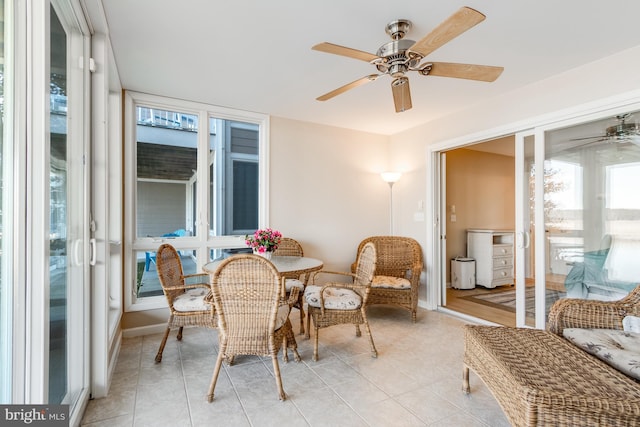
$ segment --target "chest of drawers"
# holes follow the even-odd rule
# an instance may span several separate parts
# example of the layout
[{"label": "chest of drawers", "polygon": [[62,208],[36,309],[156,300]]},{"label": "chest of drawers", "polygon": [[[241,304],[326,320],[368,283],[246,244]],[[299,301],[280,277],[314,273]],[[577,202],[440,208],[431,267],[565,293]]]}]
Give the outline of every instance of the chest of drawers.
[{"label": "chest of drawers", "polygon": [[514,235],[513,231],[507,230],[473,229],[467,230],[467,257],[472,258],[476,260],[476,284],[489,288],[494,288],[498,286],[509,285],[514,284]]}]

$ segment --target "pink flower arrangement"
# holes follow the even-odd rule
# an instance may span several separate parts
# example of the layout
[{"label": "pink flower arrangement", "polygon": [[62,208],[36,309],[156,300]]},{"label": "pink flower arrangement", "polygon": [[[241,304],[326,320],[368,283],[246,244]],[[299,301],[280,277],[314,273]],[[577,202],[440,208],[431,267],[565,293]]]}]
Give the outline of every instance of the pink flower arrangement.
[{"label": "pink flower arrangement", "polygon": [[281,240],[282,235],[279,231],[268,228],[263,229],[259,229],[251,236],[247,235],[245,241],[248,247],[250,247],[256,252],[261,254],[267,252],[272,252],[276,250]]}]

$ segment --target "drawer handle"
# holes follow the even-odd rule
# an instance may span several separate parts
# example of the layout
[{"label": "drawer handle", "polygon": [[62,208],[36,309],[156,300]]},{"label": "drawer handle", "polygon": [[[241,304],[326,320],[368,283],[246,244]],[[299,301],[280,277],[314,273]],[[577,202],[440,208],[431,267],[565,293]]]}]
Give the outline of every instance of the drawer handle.
[{"label": "drawer handle", "polygon": [[507,263],[507,261],[506,260],[502,260],[501,263],[502,265],[506,265]]},{"label": "drawer handle", "polygon": [[507,250],[503,248],[501,251],[503,251],[501,252],[506,254],[507,252]]},{"label": "drawer handle", "polygon": [[501,273],[503,277],[507,275],[507,273],[503,271],[502,273],[501,271]]}]

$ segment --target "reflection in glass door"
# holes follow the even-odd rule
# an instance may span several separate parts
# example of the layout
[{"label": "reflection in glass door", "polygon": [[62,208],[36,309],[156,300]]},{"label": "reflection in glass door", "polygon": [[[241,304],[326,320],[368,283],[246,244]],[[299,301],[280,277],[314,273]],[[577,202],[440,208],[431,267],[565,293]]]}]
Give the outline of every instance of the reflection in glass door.
[{"label": "reflection in glass door", "polygon": [[636,286],[640,275],[640,265],[637,261],[640,256],[640,193],[636,190],[640,179],[640,127],[633,117],[637,115],[628,113],[609,116],[600,120],[545,132],[545,139],[548,143],[545,153],[545,169],[552,175],[554,185],[545,184],[545,204],[544,217],[548,250],[547,277],[562,282],[567,297],[603,300],[615,300],[623,297]]}]

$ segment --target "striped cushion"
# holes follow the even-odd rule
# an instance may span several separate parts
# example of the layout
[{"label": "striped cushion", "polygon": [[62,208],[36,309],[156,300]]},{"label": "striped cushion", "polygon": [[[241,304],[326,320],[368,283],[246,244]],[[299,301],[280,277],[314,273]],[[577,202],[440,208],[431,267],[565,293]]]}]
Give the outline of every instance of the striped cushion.
[{"label": "striped cushion", "polygon": [[304,288],[304,286],[303,282],[297,279],[286,279],[285,282],[285,287],[287,292],[290,292],[292,288],[297,287],[302,292]]},{"label": "striped cushion", "polygon": [[395,277],[389,276],[374,276],[372,283],[372,287],[382,288],[403,289],[411,289],[411,283],[408,279],[404,278]]}]

